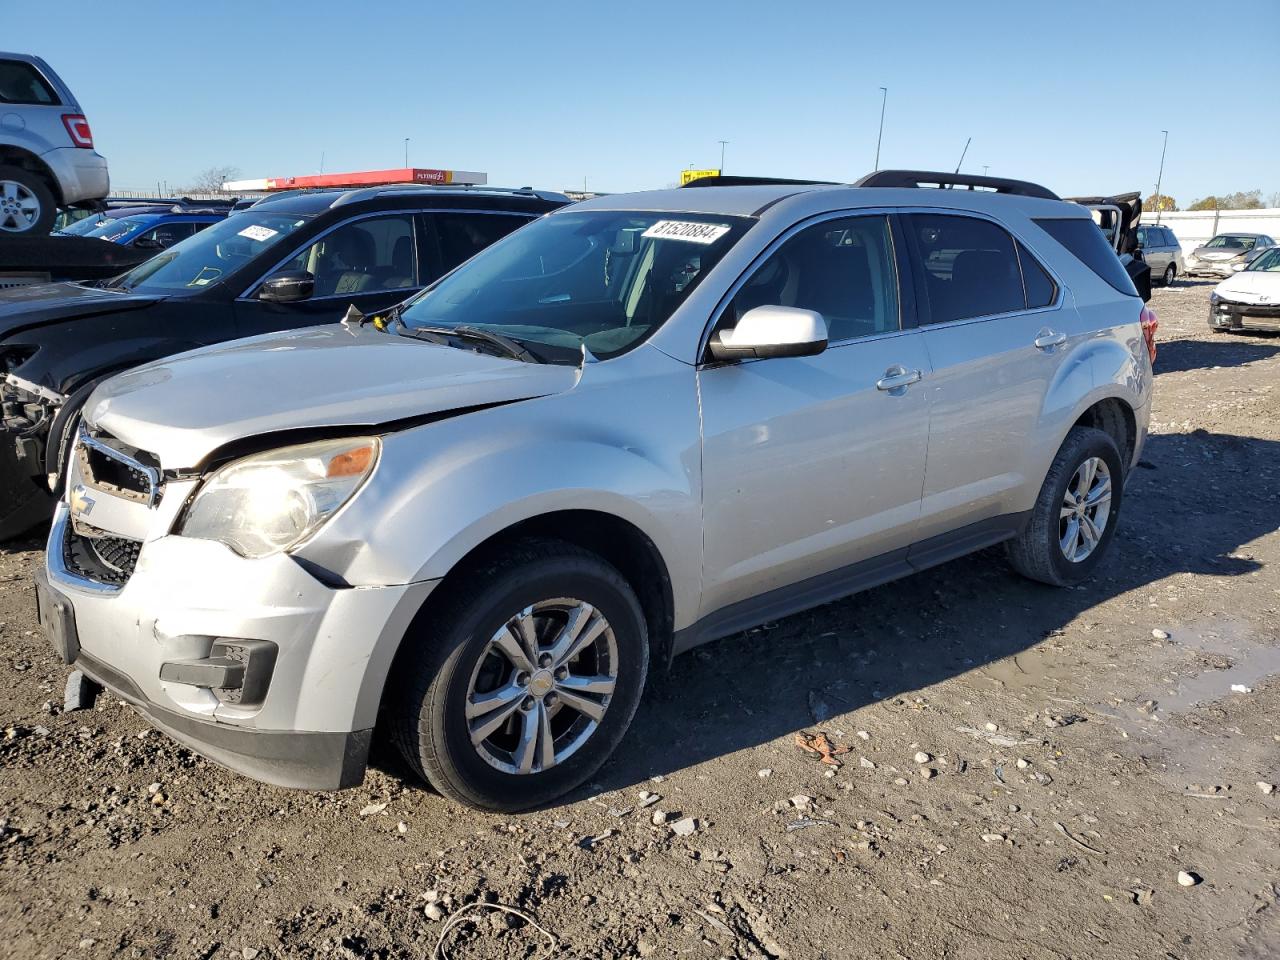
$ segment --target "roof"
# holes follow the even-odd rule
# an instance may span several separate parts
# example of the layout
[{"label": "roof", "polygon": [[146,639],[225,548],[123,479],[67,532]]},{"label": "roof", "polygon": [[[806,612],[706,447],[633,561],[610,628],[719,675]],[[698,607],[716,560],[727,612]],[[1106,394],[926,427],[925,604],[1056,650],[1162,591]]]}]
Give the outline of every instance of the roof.
[{"label": "roof", "polygon": [[1019,210],[1030,216],[1089,216],[1085,208],[1059,200],[998,193],[980,190],[898,187],[861,187],[845,185],[799,184],[762,184],[749,186],[716,186],[697,189],[679,188],[603,196],[579,202],[573,210],[636,210],[680,212],[730,216],[759,216],[767,209],[800,206],[814,210],[922,206],[988,211]]},{"label": "roof", "polygon": [[403,207],[428,207],[444,198],[452,205],[462,198],[480,198],[511,201],[514,208],[520,209],[526,206],[542,210],[549,209],[550,205],[568,203],[568,198],[561,194],[534,190],[530,188],[511,188],[394,184],[374,187],[354,189],[337,188],[314,190],[301,190],[265,196],[249,209],[268,208],[273,212],[315,215],[336,207],[368,202],[376,208]]}]

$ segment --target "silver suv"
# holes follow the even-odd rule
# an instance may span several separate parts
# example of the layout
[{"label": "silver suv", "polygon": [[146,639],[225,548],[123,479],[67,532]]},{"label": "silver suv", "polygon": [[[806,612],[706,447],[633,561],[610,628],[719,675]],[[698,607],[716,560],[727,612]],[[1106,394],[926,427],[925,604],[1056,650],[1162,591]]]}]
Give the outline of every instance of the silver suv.
[{"label": "silver suv", "polygon": [[72,93],[47,63],[37,56],[0,52],[0,236],[47,234],[53,226],[58,208],[84,205],[107,196],[109,184],[106,160],[95,151],[90,126]]},{"label": "silver suv", "polygon": [[[1087,210],[1022,182],[888,171],[848,186],[773,181],[600,197],[541,216],[389,312],[197,350],[110,379],[88,401],[38,587],[41,621],[63,658],[138,707],[154,724],[217,762],[278,785],[331,789],[360,783],[374,730],[387,731],[413,768],[449,798],[506,811],[546,802],[585,781],[618,745],[634,714],[650,667],[694,646],[1005,541],[1014,570],[1048,584],[1073,584],[1094,572],[1115,532],[1125,480],[1146,436],[1153,379],[1142,302]],[[921,189],[920,182],[989,189]]]}]

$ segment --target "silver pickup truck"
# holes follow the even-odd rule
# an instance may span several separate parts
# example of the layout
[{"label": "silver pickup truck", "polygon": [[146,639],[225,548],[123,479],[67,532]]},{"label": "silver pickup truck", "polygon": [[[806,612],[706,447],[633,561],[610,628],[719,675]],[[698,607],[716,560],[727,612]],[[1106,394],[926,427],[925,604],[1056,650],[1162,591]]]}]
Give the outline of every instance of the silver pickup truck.
[{"label": "silver pickup truck", "polygon": [[106,159],[96,152],[87,118],[72,93],[45,61],[33,55],[0,52],[0,235],[47,234],[52,227],[58,207],[90,205],[108,195],[109,181]]}]

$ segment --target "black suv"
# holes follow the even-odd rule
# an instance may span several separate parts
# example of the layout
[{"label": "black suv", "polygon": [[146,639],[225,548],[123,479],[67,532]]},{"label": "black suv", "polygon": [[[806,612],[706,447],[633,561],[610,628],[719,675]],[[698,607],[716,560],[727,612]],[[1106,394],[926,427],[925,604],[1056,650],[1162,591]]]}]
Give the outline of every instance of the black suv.
[{"label": "black suv", "polygon": [[215,224],[116,278],[91,284],[47,284],[0,291],[0,540],[19,534],[47,518],[60,483],[64,449],[82,405],[99,382],[127,368],[209,344],[280,330],[339,321],[350,304],[369,315],[393,306],[518,227],[569,202],[563,195],[523,189],[404,186],[296,193],[266,199]]}]

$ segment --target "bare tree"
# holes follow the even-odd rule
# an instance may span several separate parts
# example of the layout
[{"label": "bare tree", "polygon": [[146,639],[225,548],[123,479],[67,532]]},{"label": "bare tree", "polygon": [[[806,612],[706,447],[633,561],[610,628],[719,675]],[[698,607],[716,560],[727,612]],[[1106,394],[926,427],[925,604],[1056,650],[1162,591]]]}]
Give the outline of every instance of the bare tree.
[{"label": "bare tree", "polygon": [[198,174],[191,182],[184,192],[194,193],[217,193],[221,191],[223,182],[237,178],[240,174],[239,168],[229,165],[210,167]]},{"label": "bare tree", "polygon": [[1270,193],[1267,199],[1267,206],[1270,208],[1280,208],[1280,190]]}]

